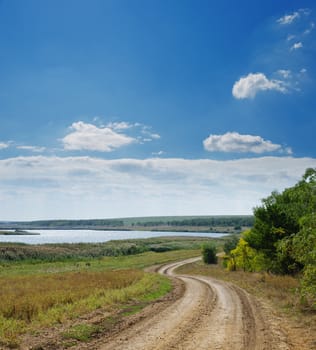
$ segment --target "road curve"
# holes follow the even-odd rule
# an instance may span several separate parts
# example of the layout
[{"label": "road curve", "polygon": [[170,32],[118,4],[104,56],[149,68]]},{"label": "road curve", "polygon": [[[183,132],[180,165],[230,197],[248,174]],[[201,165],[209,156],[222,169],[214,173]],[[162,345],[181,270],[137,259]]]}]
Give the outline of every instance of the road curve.
[{"label": "road curve", "polygon": [[252,299],[244,290],[227,283],[207,277],[199,276],[177,275],[173,272],[177,267],[198,260],[195,258],[163,266],[159,269],[159,273],[180,279],[185,283],[185,291],[183,296],[168,307],[160,312],[142,320],[121,332],[102,346],[100,350],[167,350],[172,349],[183,350],[224,349],[245,350],[265,350],[276,349],[270,336],[270,332],[261,315],[260,309]]}]

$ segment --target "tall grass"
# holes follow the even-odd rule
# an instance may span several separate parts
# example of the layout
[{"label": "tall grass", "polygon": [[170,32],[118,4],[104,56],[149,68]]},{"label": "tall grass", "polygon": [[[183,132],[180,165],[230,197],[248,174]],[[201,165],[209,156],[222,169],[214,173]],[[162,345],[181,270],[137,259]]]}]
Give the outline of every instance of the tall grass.
[{"label": "tall grass", "polygon": [[6,300],[6,302],[0,304],[0,314],[6,318],[12,318],[29,322],[42,313],[57,305],[72,304],[92,294],[97,295],[102,295],[105,289],[116,289],[125,288],[131,284],[135,283],[143,277],[143,272],[139,270],[121,270],[123,271],[88,272],[77,272],[53,274],[45,274],[32,276],[0,277],[0,300]]},{"label": "tall grass", "polygon": [[229,271],[218,265],[209,265],[207,266],[199,262],[195,263],[189,264],[179,268],[178,273],[197,274],[210,276],[232,282],[245,289],[251,293],[259,297],[265,297],[283,309],[294,307],[297,303],[297,296],[296,291],[299,285],[298,279],[291,276],[275,275],[264,273],[256,273],[240,271]]},{"label": "tall grass", "polygon": [[0,298],[6,302],[0,304],[0,344],[13,344],[17,342],[19,336],[25,332],[47,327],[57,323],[61,323],[100,308],[107,309],[136,300],[144,301],[153,299],[167,292],[171,287],[169,281],[163,277],[158,275],[145,273],[139,270],[118,270],[118,271],[67,273],[37,276],[30,276],[15,278],[2,277],[0,282],[2,287]]},{"label": "tall grass", "polygon": [[19,337],[26,332],[33,332],[45,327],[75,319],[82,315],[98,309],[107,310],[112,310],[130,303],[145,303],[158,298],[168,292],[171,288],[171,282],[163,276],[143,272],[140,268],[199,255],[199,250],[180,250],[160,253],[148,252],[141,254],[128,256],[110,257],[80,261],[46,262],[33,262],[5,263],[0,266],[0,349],[2,344],[13,346],[19,342]]}]

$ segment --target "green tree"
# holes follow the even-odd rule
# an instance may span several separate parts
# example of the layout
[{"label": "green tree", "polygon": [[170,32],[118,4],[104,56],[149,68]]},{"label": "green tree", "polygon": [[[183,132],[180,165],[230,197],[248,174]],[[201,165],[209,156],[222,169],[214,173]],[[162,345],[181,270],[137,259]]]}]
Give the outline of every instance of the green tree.
[{"label": "green tree", "polygon": [[304,217],[300,220],[301,228],[298,234],[293,237],[293,249],[292,253],[296,260],[300,262],[304,266],[300,292],[301,292],[302,301],[316,310],[316,217],[315,213]]},{"label": "green tree", "polygon": [[202,254],[203,262],[206,264],[216,264],[217,262],[217,255],[216,257],[217,249],[215,245],[216,244],[210,243],[202,246]]},{"label": "green tree", "polygon": [[230,255],[231,250],[233,250],[237,245],[239,240],[238,236],[232,236],[231,238],[226,241],[225,242],[223,246],[224,252],[227,254],[225,255]]},{"label": "green tree", "polygon": [[304,266],[294,253],[293,238],[300,232],[301,226],[301,219],[307,215],[315,215],[316,209],[316,169],[307,169],[301,180],[294,186],[283,191],[282,193],[274,192],[268,197],[262,200],[262,206],[255,208],[254,213],[254,226],[250,233],[245,239],[249,244],[249,246],[264,254],[264,255],[270,262],[269,269],[276,272],[283,273],[294,273],[303,268]]}]

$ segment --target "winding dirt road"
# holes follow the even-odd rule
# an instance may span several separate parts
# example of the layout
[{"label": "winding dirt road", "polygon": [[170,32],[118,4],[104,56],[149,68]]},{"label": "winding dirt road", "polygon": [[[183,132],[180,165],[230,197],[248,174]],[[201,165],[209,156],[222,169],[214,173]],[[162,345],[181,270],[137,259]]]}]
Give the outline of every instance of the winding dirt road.
[{"label": "winding dirt road", "polygon": [[171,349],[186,350],[220,349],[247,350],[257,350],[288,349],[285,343],[273,339],[273,333],[265,322],[260,309],[250,295],[243,290],[233,285],[210,278],[199,276],[175,275],[174,270],[181,265],[198,260],[196,259],[189,259],[184,261],[165,265],[159,269],[159,273],[167,275],[182,280],[185,285],[183,296],[164,309],[132,325],[115,336],[99,349],[104,350],[167,350]]}]

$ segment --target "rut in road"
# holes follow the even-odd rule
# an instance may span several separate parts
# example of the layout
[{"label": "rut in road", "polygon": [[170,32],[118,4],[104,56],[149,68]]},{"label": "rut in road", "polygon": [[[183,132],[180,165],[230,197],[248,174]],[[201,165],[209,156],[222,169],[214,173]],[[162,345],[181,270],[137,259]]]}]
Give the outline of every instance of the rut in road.
[{"label": "rut in road", "polygon": [[133,325],[111,339],[99,349],[104,350],[116,350],[120,349],[135,350],[164,350],[168,349],[187,350],[219,349],[250,350],[262,350],[279,349],[280,347],[274,346],[268,328],[261,317],[260,310],[246,292],[239,288],[211,278],[199,276],[175,275],[173,270],[182,265],[198,259],[189,259],[181,262],[169,264],[161,268],[159,272],[182,280],[185,285],[185,291],[182,297],[176,301],[170,306],[160,312]]}]

